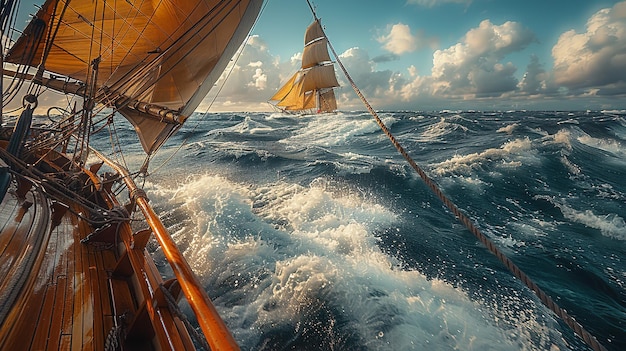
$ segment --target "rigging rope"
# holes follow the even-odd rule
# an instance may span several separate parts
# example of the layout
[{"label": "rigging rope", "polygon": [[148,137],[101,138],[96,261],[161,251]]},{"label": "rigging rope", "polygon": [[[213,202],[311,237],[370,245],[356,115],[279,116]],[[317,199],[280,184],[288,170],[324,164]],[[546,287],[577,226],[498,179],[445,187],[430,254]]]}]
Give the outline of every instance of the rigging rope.
[{"label": "rigging rope", "polygon": [[159,288],[163,294],[165,298],[169,308],[172,314],[179,318],[184,324],[191,337],[195,342],[197,344],[203,348],[204,350],[211,351],[211,349],[203,333],[201,333],[195,328],[193,326],[187,317],[182,311],[178,304],[175,297],[171,293],[170,289],[163,284],[159,284]]},{"label": "rigging rope", "polygon": [[[79,190],[73,190],[69,184],[63,182],[70,179],[57,179],[53,173],[46,173],[29,164],[17,157],[13,155],[3,148],[0,148],[0,155],[12,168],[11,173],[16,177],[21,177],[37,186],[43,188],[50,197],[57,200],[62,203],[68,203],[69,199],[90,211],[85,214],[76,211],[70,207],[66,209],[80,218],[93,225],[101,225],[115,221],[127,221],[128,218],[121,216],[114,216],[115,213],[82,195]],[[107,213],[106,219],[94,219],[90,216],[97,214],[101,215]],[[69,174],[67,173],[58,173],[61,174]]]},{"label": "rigging rope", "polygon": [[[325,33],[324,33],[334,57],[353,89],[382,130],[387,136],[398,151],[419,175],[420,177],[435,194],[452,212],[466,227],[476,238],[486,246],[488,250],[498,258],[514,276],[521,280],[526,286],[534,292],[541,302],[558,316],[579,336],[583,339],[585,343],[595,351],[606,351],[607,349],[601,344],[597,340],[594,336],[585,330],[583,326],[555,303],[553,299],[549,296],[538,286],[486,236],[482,233],[470,219],[447,197],[443,193],[437,185],[417,164],[395,138],[363,95],[352,79],[336,52]],[[316,20],[318,20],[317,16],[309,0],[306,0]]]}]

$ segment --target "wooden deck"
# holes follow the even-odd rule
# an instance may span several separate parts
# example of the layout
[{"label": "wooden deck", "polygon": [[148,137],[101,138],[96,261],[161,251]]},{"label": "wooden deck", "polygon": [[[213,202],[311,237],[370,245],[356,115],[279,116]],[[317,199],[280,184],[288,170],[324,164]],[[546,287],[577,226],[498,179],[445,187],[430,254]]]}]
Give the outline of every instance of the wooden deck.
[{"label": "wooden deck", "polygon": [[109,276],[117,261],[113,250],[94,245],[82,244],[79,240],[92,231],[87,223],[68,212],[63,217],[60,224],[51,230],[49,220],[53,215],[50,205],[37,190],[28,193],[26,203],[33,203],[25,210],[24,201],[8,194],[0,209],[0,220],[15,224],[4,228],[0,233],[0,279],[4,282],[16,282],[12,284],[1,284],[0,296],[13,295],[13,303],[4,305],[11,308],[4,317],[0,331],[0,350],[104,350],[105,337],[114,327],[112,303],[109,293]]},{"label": "wooden deck", "polygon": [[[84,209],[75,204],[70,208],[46,198],[42,190],[32,187],[22,200],[18,198],[14,189],[7,194],[0,206],[0,240],[0,350],[196,350],[184,324],[173,311],[164,294],[166,289],[176,298],[180,298],[180,286],[173,278],[165,283],[145,247],[151,235],[150,229],[133,233],[127,221],[104,227],[86,243],[80,242],[95,230],[75,213],[86,213]],[[107,207],[119,206],[114,199],[102,192],[100,200]]]}]

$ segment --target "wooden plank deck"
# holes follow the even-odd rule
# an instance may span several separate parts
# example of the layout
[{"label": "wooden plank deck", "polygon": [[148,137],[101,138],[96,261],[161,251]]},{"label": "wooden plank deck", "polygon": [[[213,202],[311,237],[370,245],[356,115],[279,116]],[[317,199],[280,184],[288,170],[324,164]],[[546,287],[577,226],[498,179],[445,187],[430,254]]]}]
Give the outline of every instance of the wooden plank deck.
[{"label": "wooden plank deck", "polygon": [[[110,335],[119,335],[112,342],[119,342],[122,350],[196,350],[184,324],[166,301],[163,288],[177,295],[181,287],[172,280],[165,283],[149,254],[145,250],[145,245],[152,233],[149,229],[135,234],[127,221],[116,222],[114,218],[96,231],[77,213],[93,213],[75,203],[69,208],[46,197],[42,189],[34,185],[29,191],[27,186],[11,190],[0,204],[0,308],[0,350],[104,350]],[[92,188],[80,195],[99,204],[102,208],[119,209],[120,205],[107,189],[95,193]],[[46,156],[49,160],[69,161],[63,156],[54,153]],[[25,199],[19,199],[16,193],[25,194]],[[96,239],[82,243],[88,236]]]},{"label": "wooden plank deck", "polygon": [[[0,233],[0,275],[3,282],[10,280],[17,257],[32,255],[29,251],[35,240],[41,241],[42,253],[33,259],[32,271],[15,299],[18,303],[9,311],[0,328],[0,350],[103,350],[106,336],[114,326],[112,302],[109,292],[109,276],[116,263],[116,255],[112,248],[104,248],[98,245],[83,244],[79,241],[92,231],[89,225],[68,211],[57,226],[50,231],[49,226],[42,229],[37,227],[38,216],[51,216],[50,209],[46,200],[31,191],[27,197],[35,203],[24,211],[20,200],[8,194],[0,207],[0,220],[9,219],[6,223],[14,223],[4,227]],[[6,286],[4,291],[0,289],[0,296],[16,293],[11,286]],[[129,288],[123,283],[115,288],[122,290]],[[36,227],[39,233],[28,234]]]}]

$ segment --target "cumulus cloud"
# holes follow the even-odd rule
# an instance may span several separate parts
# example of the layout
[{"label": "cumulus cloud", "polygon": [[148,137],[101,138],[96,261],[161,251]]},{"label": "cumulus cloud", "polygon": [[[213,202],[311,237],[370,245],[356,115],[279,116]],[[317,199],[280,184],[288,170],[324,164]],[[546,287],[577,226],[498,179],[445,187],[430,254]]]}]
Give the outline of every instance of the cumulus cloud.
[{"label": "cumulus cloud", "polygon": [[248,85],[254,87],[259,90],[265,90],[267,86],[267,75],[263,70],[263,69],[259,67],[255,70],[255,74],[252,77],[252,82],[248,83]]},{"label": "cumulus cloud", "polygon": [[255,35],[250,37],[216,83],[216,89],[212,89],[199,108],[200,111],[205,110],[218,93],[216,103],[211,106],[211,110],[265,110],[269,108],[267,101],[274,92],[275,87],[279,86],[282,77],[295,70],[291,62],[281,63],[271,54],[265,42],[259,36]]},{"label": "cumulus cloud", "polygon": [[436,50],[433,56],[432,83],[433,94],[448,96],[473,94],[477,96],[497,96],[516,89],[518,82],[514,75],[517,69],[511,62],[503,63],[501,62],[507,54],[522,50],[535,40],[534,34],[515,22],[507,22],[501,25],[494,25],[488,20],[483,20],[479,26],[467,32],[462,41],[444,50]]},{"label": "cumulus cloud", "polygon": [[[608,101],[603,96],[626,93],[626,0],[611,8],[599,11],[588,19],[584,33],[577,33],[573,30],[563,33],[552,49],[553,62],[541,62],[538,56],[532,55],[522,72],[507,58],[529,48],[537,39],[529,29],[517,22],[494,24],[489,19],[470,29],[456,44],[432,52],[432,70],[420,73],[414,65],[403,71],[382,70],[376,66],[381,63],[398,60],[403,56],[432,43],[422,34],[401,23],[390,26],[377,38],[387,53],[372,58],[367,51],[358,47],[349,48],[340,55],[341,61],[367,99],[377,108],[417,109],[467,107],[466,102],[471,100],[472,108],[516,108],[518,103],[526,108],[552,108],[555,95],[564,100],[581,97],[578,107],[600,106]],[[301,51],[283,59],[272,55],[261,38],[254,35],[247,44],[221,93],[232,100],[220,102],[225,110],[272,110],[266,101],[301,65]],[[341,72],[337,69],[337,76],[341,85],[337,92],[340,109],[358,109],[363,107]],[[431,1],[412,1],[412,3],[433,6],[443,2]]]},{"label": "cumulus cloud", "polygon": [[[365,94],[370,97],[375,98],[389,99],[393,94],[392,92],[405,82],[399,79],[392,71],[388,70],[378,71],[366,50],[356,47],[347,50],[339,56],[342,62],[349,72],[351,77]],[[343,81],[343,75],[339,73],[340,83],[343,87],[349,87],[348,82]]]},{"label": "cumulus cloud", "polygon": [[416,50],[418,46],[418,41],[416,37],[411,34],[410,26],[400,23],[392,26],[389,34],[378,39],[379,42],[383,43],[383,48],[392,53],[398,55],[409,52],[412,52]]},{"label": "cumulus cloud", "polygon": [[411,29],[407,24],[399,23],[390,26],[387,34],[380,36],[377,40],[382,44],[384,49],[395,55],[400,55],[418,50],[428,45],[432,46],[436,45],[436,40],[434,39],[427,38],[424,33],[420,31],[414,35],[411,33]]},{"label": "cumulus cloud", "polygon": [[[301,51],[284,60],[272,55],[264,41],[259,36],[252,36],[245,46],[243,51],[233,66],[226,69],[225,73],[216,84],[221,87],[223,80],[227,78],[226,82],[219,92],[218,100],[210,109],[214,111],[240,111],[244,110],[263,111],[272,111],[271,107],[267,102],[280,86],[292,76],[299,68],[301,64]],[[340,59],[360,89],[374,105],[381,106],[400,101],[399,95],[402,88],[407,82],[401,75],[390,70],[377,70],[375,60],[370,57],[367,51],[357,47],[352,47],[340,54]],[[341,86],[336,92],[341,109],[362,108],[362,104],[355,95],[342,73],[337,69],[336,75]],[[198,110],[204,110],[212,98],[210,94]],[[396,55],[390,54],[386,59],[394,59]]]},{"label": "cumulus cloud", "polygon": [[549,86],[549,74],[545,70],[543,66],[539,61],[539,58],[533,54],[528,65],[523,77],[518,86],[520,92],[530,95],[534,95],[538,94],[551,92],[551,88]]},{"label": "cumulus cloud", "polygon": [[586,24],[586,31],[582,34],[570,29],[561,35],[552,50],[552,55],[554,59],[554,75],[555,83],[570,89],[572,93],[590,93],[602,95],[626,94],[626,2],[620,2],[613,7],[601,10],[590,17]]},{"label": "cumulus cloud", "polygon": [[472,1],[473,0],[407,0],[407,4],[413,4],[422,6],[427,7],[434,7],[442,4],[449,3],[461,4],[470,5]]}]

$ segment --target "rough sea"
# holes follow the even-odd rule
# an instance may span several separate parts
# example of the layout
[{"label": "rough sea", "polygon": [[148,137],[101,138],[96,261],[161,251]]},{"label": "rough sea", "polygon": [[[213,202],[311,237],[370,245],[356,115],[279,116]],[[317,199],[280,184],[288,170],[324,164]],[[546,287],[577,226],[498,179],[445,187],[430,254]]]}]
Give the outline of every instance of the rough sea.
[{"label": "rough sea", "polygon": [[[152,174],[144,184],[154,207],[163,213],[165,222],[243,350],[590,350],[587,346],[462,225],[425,184],[389,141],[368,113],[345,113],[298,116],[275,113],[221,113],[194,115],[151,162]],[[443,111],[439,112],[380,112],[380,117],[411,156],[475,225],[537,284],[609,350],[626,350],[626,111],[549,112],[477,112]],[[158,265],[168,275],[168,268],[159,249],[151,246]],[[189,306],[180,303],[194,324]]]}]

